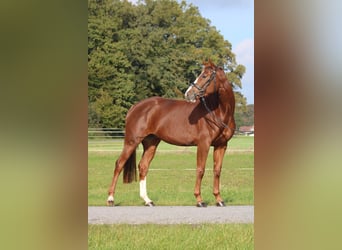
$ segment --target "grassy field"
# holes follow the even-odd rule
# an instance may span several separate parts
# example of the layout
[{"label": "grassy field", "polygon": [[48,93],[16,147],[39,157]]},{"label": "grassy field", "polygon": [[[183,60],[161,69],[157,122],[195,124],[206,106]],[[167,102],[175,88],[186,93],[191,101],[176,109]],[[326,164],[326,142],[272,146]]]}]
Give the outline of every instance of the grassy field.
[{"label": "grassy field", "polygon": [[253,224],[222,224],[214,225],[210,224],[196,225],[153,225],[150,224],[146,225],[88,225],[88,249],[158,249],[197,249],[241,249],[245,250],[254,249],[254,233]]},{"label": "grassy field", "polygon": [[[195,180],[196,154],[196,147],[178,147],[164,143],[160,143],[155,157],[151,164],[149,173],[147,179],[147,184],[149,197],[158,205],[195,205],[195,200],[193,194]],[[221,177],[221,194],[227,205],[250,205],[254,203],[254,137],[239,136],[241,137],[234,137],[229,143],[229,149],[225,156]],[[107,190],[111,180],[115,162],[121,151],[122,147],[122,141],[105,141],[101,142],[89,141],[88,169],[88,205],[105,205],[107,194]],[[120,177],[117,187],[115,198],[115,205],[142,205],[143,201],[139,196],[139,183],[135,182],[131,184],[123,184]],[[212,194],[212,184],[213,180],[212,169],[212,148],[207,161],[206,172],[202,184],[202,198],[211,205],[215,204],[214,196]],[[142,146],[138,151],[138,162],[141,154]]]},{"label": "grassy field", "polygon": [[[95,249],[235,249],[254,250],[254,233],[253,224],[213,224],[191,225],[125,225],[88,225],[88,249]],[[195,179],[196,155],[196,147],[177,147],[165,143],[161,143],[154,159],[151,164],[147,182],[149,197],[158,205],[195,205],[195,200],[193,194]],[[242,137],[234,137],[229,144],[229,149],[225,156],[221,177],[221,194],[227,205],[254,205],[254,137]],[[88,170],[88,204],[104,206],[107,198],[107,190],[111,180],[115,162],[122,149],[122,140],[100,141],[89,141]],[[139,185],[137,181],[131,184],[123,184],[121,177],[116,188],[115,205],[144,205],[139,195]],[[202,195],[205,201],[212,205],[216,204],[212,192],[212,148],[207,161],[207,166],[202,185]],[[142,148],[140,147],[137,155],[139,160]]]}]

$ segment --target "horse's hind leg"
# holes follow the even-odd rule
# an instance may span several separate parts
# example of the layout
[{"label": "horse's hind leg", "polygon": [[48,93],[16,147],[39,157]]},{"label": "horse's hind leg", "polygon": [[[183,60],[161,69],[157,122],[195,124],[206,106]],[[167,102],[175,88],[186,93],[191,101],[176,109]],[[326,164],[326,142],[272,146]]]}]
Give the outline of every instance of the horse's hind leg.
[{"label": "horse's hind leg", "polygon": [[124,147],[121,154],[116,162],[112,180],[112,182],[108,190],[108,194],[107,203],[108,206],[113,206],[114,204],[114,195],[116,186],[118,179],[118,178],[124,167],[126,163],[135,152],[136,148],[140,142],[141,141],[137,141],[133,143],[128,143],[125,139]]},{"label": "horse's hind leg", "polygon": [[160,142],[159,138],[153,135],[148,135],[142,142],[144,150],[141,160],[139,163],[139,170],[140,192],[140,197],[145,201],[145,205],[148,206],[154,206],[152,200],[148,197],[147,192],[146,182],[146,178],[148,171],[149,166],[155,154],[157,147]]}]

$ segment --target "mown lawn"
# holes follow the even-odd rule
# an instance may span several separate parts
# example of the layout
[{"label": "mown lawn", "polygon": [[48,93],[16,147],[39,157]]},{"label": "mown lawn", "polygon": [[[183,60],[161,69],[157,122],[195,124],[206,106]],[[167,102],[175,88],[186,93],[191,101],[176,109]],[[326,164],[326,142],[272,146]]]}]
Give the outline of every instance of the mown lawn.
[{"label": "mown lawn", "polygon": [[210,224],[194,225],[156,225],[149,224],[145,225],[88,225],[88,249],[149,249],[153,250],[166,249],[194,249],[198,250],[203,249],[241,249],[245,250],[254,249],[254,231],[253,224],[222,224],[214,225]]},{"label": "mown lawn", "polygon": [[[154,159],[151,164],[149,173],[147,179],[147,185],[149,197],[158,205],[195,205],[195,200],[193,194],[195,181],[196,153],[196,147],[178,147],[163,143],[159,147]],[[226,203],[232,205],[250,205],[254,203],[254,152],[248,150],[254,148],[254,137],[238,137],[231,140],[229,147],[232,151],[227,152],[224,159],[221,177],[221,194]],[[94,151],[90,150],[88,156],[88,205],[105,205],[107,197],[107,190],[110,185],[115,163],[120,153],[122,146],[122,142],[118,146],[118,150],[100,151]],[[144,203],[139,196],[139,182],[134,182],[131,184],[123,184],[120,177],[115,196],[115,205],[139,205]],[[207,162],[206,172],[202,184],[202,198],[212,206],[215,202],[214,197],[212,194],[213,177],[212,170],[212,151],[211,149]],[[138,163],[141,153],[141,146],[137,153]],[[91,143],[91,149],[97,148]]]}]

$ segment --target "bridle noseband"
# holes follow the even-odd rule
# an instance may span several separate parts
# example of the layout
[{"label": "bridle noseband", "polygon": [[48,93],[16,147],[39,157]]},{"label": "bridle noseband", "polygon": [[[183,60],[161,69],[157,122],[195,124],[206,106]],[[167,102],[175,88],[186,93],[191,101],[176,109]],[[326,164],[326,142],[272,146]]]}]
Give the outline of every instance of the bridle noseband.
[{"label": "bridle noseband", "polygon": [[192,86],[196,88],[199,92],[196,96],[197,97],[203,98],[205,92],[208,86],[210,85],[211,81],[215,79],[215,90],[216,88],[216,72],[217,71],[213,70],[211,75],[209,79],[207,81],[202,87],[199,86],[194,82],[189,85]]}]

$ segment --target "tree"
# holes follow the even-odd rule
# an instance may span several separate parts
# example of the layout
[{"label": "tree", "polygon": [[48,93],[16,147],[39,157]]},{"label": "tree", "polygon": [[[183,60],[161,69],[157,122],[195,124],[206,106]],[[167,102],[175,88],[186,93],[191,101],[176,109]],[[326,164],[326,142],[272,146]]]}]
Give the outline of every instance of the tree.
[{"label": "tree", "polygon": [[241,109],[237,109],[235,113],[235,120],[237,129],[241,127],[242,126],[250,126],[254,125],[254,104],[248,104],[244,110],[244,111]]},{"label": "tree", "polygon": [[188,4],[184,1],[180,3],[174,0],[162,0],[158,1],[148,0],[142,1],[135,5],[127,1],[113,0],[88,0],[88,81],[89,117],[88,122],[95,126],[112,127],[123,127],[125,114],[134,103],[151,96],[159,96],[171,98],[183,98],[183,94],[189,83],[193,81],[201,71],[202,61],[210,59],[226,70],[228,79],[235,87],[237,110],[246,108],[246,100],[238,89],[242,87],[241,79],[245,71],[244,66],[236,63],[235,56],[231,51],[232,47],[214,27],[210,25],[210,21],[201,16],[197,7]]},{"label": "tree", "polygon": [[127,2],[113,1],[107,1],[88,1],[88,97],[89,103],[88,108],[89,110],[88,121],[92,126],[99,127],[123,127],[125,114],[134,101],[133,98],[135,96],[134,91],[133,76],[131,64],[125,53],[119,37],[120,31],[124,30],[130,20],[134,18],[133,6]]}]

